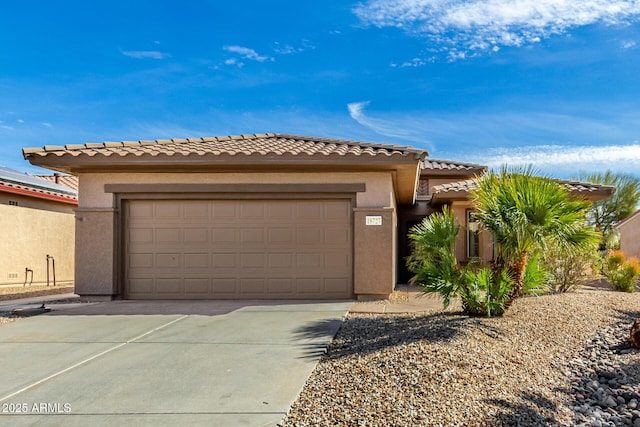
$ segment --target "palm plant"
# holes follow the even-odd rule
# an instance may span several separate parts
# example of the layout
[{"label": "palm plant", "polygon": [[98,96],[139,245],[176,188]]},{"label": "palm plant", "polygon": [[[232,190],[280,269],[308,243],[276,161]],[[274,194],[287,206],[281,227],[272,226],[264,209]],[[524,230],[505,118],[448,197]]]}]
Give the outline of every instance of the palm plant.
[{"label": "palm plant", "polygon": [[590,205],[587,201],[569,198],[569,191],[557,182],[549,178],[535,175],[533,169],[529,168],[511,169],[504,168],[499,172],[488,172],[478,180],[478,188],[472,191],[471,195],[477,211],[477,215],[484,228],[491,232],[496,250],[496,257],[494,267],[496,273],[506,269],[515,281],[510,296],[511,300],[522,296],[526,267],[530,254],[543,251],[550,242],[567,251],[588,246],[599,240],[599,234],[586,223],[586,213]]}]

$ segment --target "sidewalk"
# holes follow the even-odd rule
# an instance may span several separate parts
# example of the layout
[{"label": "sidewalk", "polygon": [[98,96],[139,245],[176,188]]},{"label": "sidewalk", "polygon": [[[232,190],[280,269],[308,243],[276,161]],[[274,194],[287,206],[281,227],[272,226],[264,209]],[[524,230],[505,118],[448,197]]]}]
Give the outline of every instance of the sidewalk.
[{"label": "sidewalk", "polygon": [[21,307],[30,306],[40,305],[49,301],[76,299],[80,303],[80,297],[73,293],[66,293],[64,294],[57,294],[23,298],[7,300],[0,301],[0,312],[9,312],[15,308]]},{"label": "sidewalk", "polygon": [[[441,297],[434,295],[426,295],[418,288],[414,286],[404,285],[399,285],[389,299],[383,300],[359,301],[351,306],[350,313],[371,313],[378,314],[382,313],[391,314],[429,312],[439,311],[443,309],[442,301]],[[452,301],[451,307],[455,307],[459,305],[459,301]]]}]

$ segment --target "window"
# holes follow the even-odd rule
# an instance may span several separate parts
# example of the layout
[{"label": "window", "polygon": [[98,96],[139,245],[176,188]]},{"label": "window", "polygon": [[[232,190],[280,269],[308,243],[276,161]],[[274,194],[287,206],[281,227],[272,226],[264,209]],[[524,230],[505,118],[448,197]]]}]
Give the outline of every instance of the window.
[{"label": "window", "polygon": [[18,202],[13,200],[9,200],[8,203],[11,206],[18,206]]},{"label": "window", "polygon": [[466,213],[467,252],[467,258],[479,257],[479,222],[477,218],[477,213],[472,210],[467,210]]}]

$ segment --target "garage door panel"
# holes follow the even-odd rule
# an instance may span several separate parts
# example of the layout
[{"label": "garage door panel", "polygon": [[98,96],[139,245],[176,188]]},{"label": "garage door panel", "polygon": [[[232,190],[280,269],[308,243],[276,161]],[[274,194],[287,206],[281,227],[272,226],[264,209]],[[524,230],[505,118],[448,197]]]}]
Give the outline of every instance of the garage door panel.
[{"label": "garage door panel", "polygon": [[128,283],[130,294],[153,295],[153,278],[130,278]]},{"label": "garage door panel", "polygon": [[317,247],[323,244],[323,237],[322,239],[323,232],[322,228],[318,227],[306,227],[302,228],[298,228],[296,235],[296,243],[303,247]]},{"label": "garage door panel", "polygon": [[351,206],[344,203],[336,202],[328,202],[323,205],[324,211],[324,216],[325,220],[341,222],[350,218],[351,214]]},{"label": "garage door panel", "polygon": [[129,230],[129,240],[133,243],[152,244],[154,240],[153,238],[154,234],[154,228],[133,228]]},{"label": "garage door panel", "polygon": [[153,268],[154,262],[153,264],[154,255],[150,253],[142,253],[138,254],[129,254],[129,267],[133,269],[148,269]]},{"label": "garage door panel", "polygon": [[238,210],[239,215],[237,217],[240,221],[245,220],[264,219],[265,215],[265,208],[264,203],[244,203],[236,205],[240,208]]},{"label": "garage door panel", "polygon": [[239,280],[234,277],[229,277],[227,278],[220,278],[212,279],[212,293],[217,296],[226,295],[234,295],[237,293],[239,285]]},{"label": "garage door panel", "polygon": [[347,290],[349,285],[348,281],[343,278],[326,278],[324,281],[324,291],[328,293],[337,294],[343,294]]},{"label": "garage door panel", "polygon": [[265,254],[261,253],[244,253],[240,255],[240,264],[241,268],[246,270],[247,273],[262,273],[266,268],[265,258]]},{"label": "garage door panel", "polygon": [[190,246],[199,245],[197,246],[210,244],[209,229],[204,227],[200,228],[187,228],[183,229],[184,240],[184,244]]},{"label": "garage door panel", "polygon": [[160,295],[165,295],[169,294],[178,295],[184,292],[183,280],[180,278],[156,278],[154,283],[155,287],[154,291]]},{"label": "garage door panel", "polygon": [[210,280],[207,278],[188,278],[184,280],[184,289],[186,294],[193,295],[193,294],[204,295],[208,294],[210,289]]},{"label": "garage door panel", "polygon": [[142,200],[125,203],[125,261],[126,296],[130,298],[163,298],[167,299],[208,298],[344,298],[352,296],[352,208],[349,200]]},{"label": "garage door panel", "polygon": [[174,244],[178,245],[182,243],[182,237],[181,229],[177,228],[157,228],[155,231],[155,242],[162,244]]},{"label": "garage door panel", "polygon": [[210,253],[185,253],[184,256],[184,264],[185,268],[190,269],[201,269],[210,270]]},{"label": "garage door panel", "polygon": [[214,271],[222,271],[225,269],[232,270],[230,271],[235,272],[238,266],[238,255],[235,253],[217,253],[212,255],[212,267]]},{"label": "garage door panel", "polygon": [[263,228],[251,227],[251,228],[240,229],[240,241],[244,248],[252,248],[256,247],[261,248],[266,246],[265,233]]},{"label": "garage door panel", "polygon": [[218,247],[223,246],[236,247],[237,243],[237,234],[238,230],[234,228],[214,228],[212,231],[212,243]]},{"label": "garage door panel", "polygon": [[179,253],[156,253],[155,256],[155,263],[154,267],[157,269],[173,269],[178,268],[182,266],[182,255]]},{"label": "garage door panel", "polygon": [[294,234],[292,228],[274,228],[274,229],[268,229],[267,242],[270,247],[275,246],[289,248],[294,245]]},{"label": "garage door panel", "polygon": [[301,278],[297,280],[297,288],[296,290],[298,294],[305,295],[314,294],[318,294],[322,293],[323,286],[322,279],[316,278]]},{"label": "garage door panel", "polygon": [[266,293],[266,280],[263,278],[242,278],[239,280],[240,286],[239,290],[241,294],[249,294],[262,295]]},{"label": "garage door panel", "polygon": [[155,204],[154,214],[154,218],[160,221],[167,220],[177,220],[181,219],[182,206],[178,204],[164,204]]},{"label": "garage door panel", "polygon": [[326,246],[348,247],[350,243],[351,239],[351,234],[350,230],[346,227],[330,227],[323,230],[324,234],[324,242]]},{"label": "garage door panel", "polygon": [[287,298],[294,293],[295,289],[295,279],[269,279],[268,284],[268,291],[270,294],[279,295],[280,298]]}]

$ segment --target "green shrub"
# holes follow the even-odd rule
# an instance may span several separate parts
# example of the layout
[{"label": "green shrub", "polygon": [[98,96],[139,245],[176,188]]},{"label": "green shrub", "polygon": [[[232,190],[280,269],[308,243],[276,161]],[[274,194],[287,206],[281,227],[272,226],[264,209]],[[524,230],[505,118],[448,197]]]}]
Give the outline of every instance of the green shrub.
[{"label": "green shrub", "polygon": [[419,285],[425,294],[439,294],[443,299],[443,307],[447,309],[452,299],[460,297],[464,312],[471,315],[494,316],[502,315],[511,302],[510,295],[515,282],[511,277],[506,268],[498,272],[478,267],[479,261],[473,261],[464,268],[459,268],[454,249],[455,241],[461,227],[455,223],[453,214],[446,206],[441,213],[437,213],[425,219],[410,231],[409,236],[412,246],[412,253],[407,260],[408,269],[415,274],[411,282]]},{"label": "green shrub", "polygon": [[611,285],[614,290],[628,292],[634,292],[640,275],[640,263],[637,257],[626,258],[625,254],[621,251],[612,251],[606,256],[603,268],[603,274]]},{"label": "green shrub", "polygon": [[601,256],[596,245],[589,247],[571,250],[564,249],[555,245],[549,245],[542,256],[541,261],[544,268],[548,273],[546,286],[551,293],[563,293],[573,291],[579,287],[596,278],[598,270],[600,272]]}]

